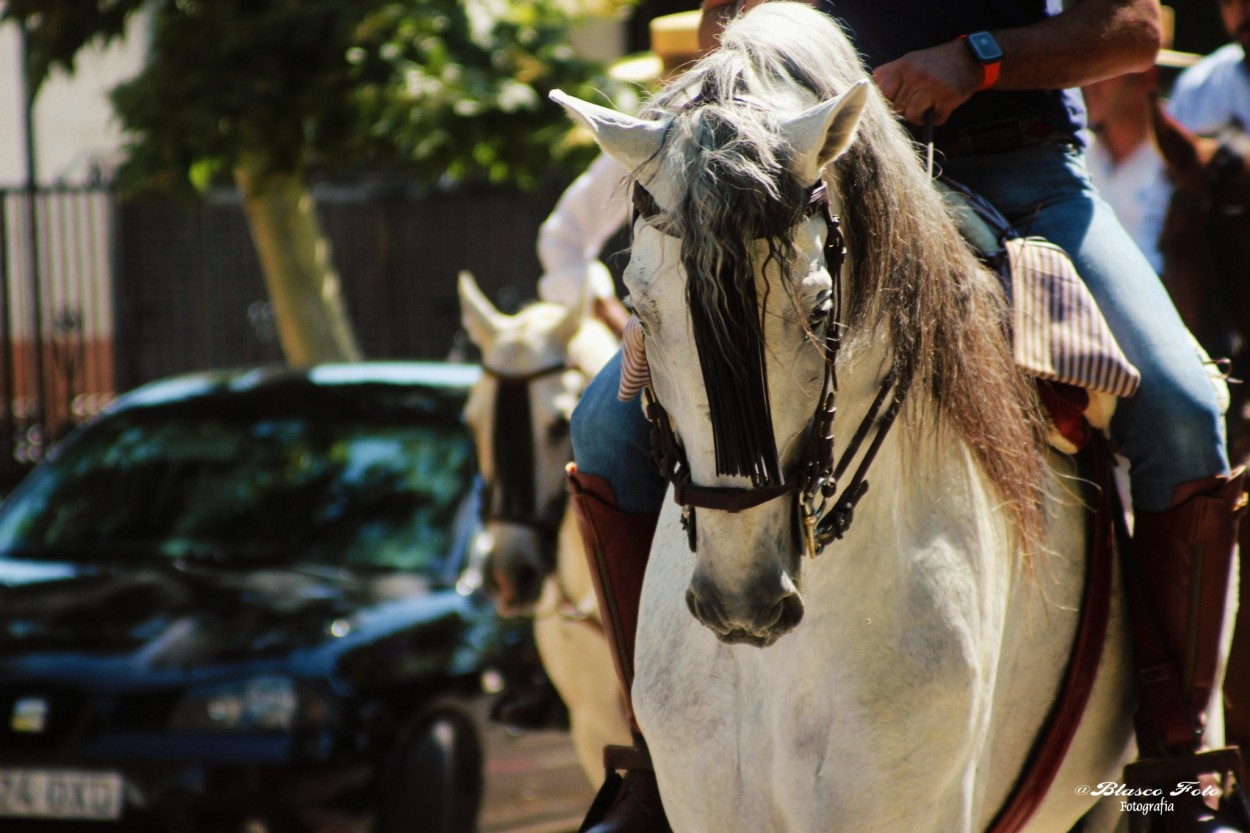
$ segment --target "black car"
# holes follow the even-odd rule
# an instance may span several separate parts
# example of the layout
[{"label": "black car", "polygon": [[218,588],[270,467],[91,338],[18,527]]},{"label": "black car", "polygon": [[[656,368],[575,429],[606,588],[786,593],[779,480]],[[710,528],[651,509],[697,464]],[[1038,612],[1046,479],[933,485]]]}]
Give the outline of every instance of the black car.
[{"label": "black car", "polygon": [[0,830],[100,830],[275,831],[311,829],[366,818],[381,831],[470,831],[483,791],[483,753],[475,703],[484,674],[505,667],[529,629],[497,619],[490,604],[464,579],[476,528],[474,451],[459,416],[475,367],[413,363],[320,366],[309,371],[265,370],[185,376],[138,388],[68,438],[0,506]]}]

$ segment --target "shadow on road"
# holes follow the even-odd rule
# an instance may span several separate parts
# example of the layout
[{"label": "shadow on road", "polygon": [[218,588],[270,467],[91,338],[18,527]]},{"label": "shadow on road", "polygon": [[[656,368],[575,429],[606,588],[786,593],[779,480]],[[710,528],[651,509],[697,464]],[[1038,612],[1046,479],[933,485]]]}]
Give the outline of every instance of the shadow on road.
[{"label": "shadow on road", "polygon": [[567,731],[527,731],[519,734],[492,723],[486,727],[487,756],[485,797],[480,819],[479,833],[571,833],[576,830],[594,795],[594,791],[578,764]]}]

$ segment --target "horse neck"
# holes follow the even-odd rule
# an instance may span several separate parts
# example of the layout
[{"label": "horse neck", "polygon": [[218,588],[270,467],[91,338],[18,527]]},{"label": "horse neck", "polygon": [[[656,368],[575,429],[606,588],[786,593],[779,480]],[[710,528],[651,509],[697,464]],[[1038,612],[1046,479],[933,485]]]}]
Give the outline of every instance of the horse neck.
[{"label": "horse neck", "polygon": [[[959,431],[945,419],[936,403],[916,400],[920,389],[907,391],[912,397],[890,430],[865,477],[872,486],[852,527],[852,534],[875,535],[873,531],[902,523],[907,528],[922,529],[932,525],[932,506],[949,503],[953,494],[966,494],[968,499],[953,504],[972,508],[953,526],[975,528],[977,537],[998,536],[999,532],[991,533],[979,516],[993,516],[987,505],[993,490]],[[888,338],[881,337],[887,328],[888,308],[871,309],[862,323],[863,332],[847,332],[837,367],[838,386],[835,425],[835,454],[842,455],[880,391],[894,364],[894,352]],[[849,295],[855,291],[853,283],[855,253],[849,242],[842,277],[843,309],[849,309]],[[848,480],[859,462],[854,460],[841,480]]]}]

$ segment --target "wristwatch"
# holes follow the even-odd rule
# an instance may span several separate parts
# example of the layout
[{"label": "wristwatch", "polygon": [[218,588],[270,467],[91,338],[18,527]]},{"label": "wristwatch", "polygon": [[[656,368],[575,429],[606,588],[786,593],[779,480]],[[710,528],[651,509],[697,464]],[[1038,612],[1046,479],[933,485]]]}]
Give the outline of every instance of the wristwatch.
[{"label": "wristwatch", "polygon": [[1003,51],[994,36],[988,31],[980,31],[961,36],[972,56],[982,66],[983,76],[979,90],[986,90],[993,86],[997,81],[1003,57]]}]

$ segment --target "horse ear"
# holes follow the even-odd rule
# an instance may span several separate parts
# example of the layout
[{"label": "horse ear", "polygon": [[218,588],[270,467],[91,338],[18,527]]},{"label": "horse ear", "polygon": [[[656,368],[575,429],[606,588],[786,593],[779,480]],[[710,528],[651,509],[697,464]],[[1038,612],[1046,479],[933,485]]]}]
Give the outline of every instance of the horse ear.
[{"label": "horse ear", "polygon": [[551,100],[563,106],[574,120],[590,130],[601,149],[631,171],[637,170],[657,154],[662,144],[667,122],[644,120],[570,96],[559,90],[551,90],[550,95]]},{"label": "horse ear", "polygon": [[855,132],[868,98],[868,80],[861,80],[837,97],[821,103],[786,121],[781,127],[782,135],[788,140],[793,152],[792,171],[804,185],[814,183],[827,165],[843,153],[855,139]]},{"label": "horse ear", "polygon": [[495,333],[500,329],[502,316],[480,289],[471,273],[463,269],[458,276],[458,291],[460,300],[462,325],[469,335],[471,341],[479,347],[484,347],[492,340]]}]

